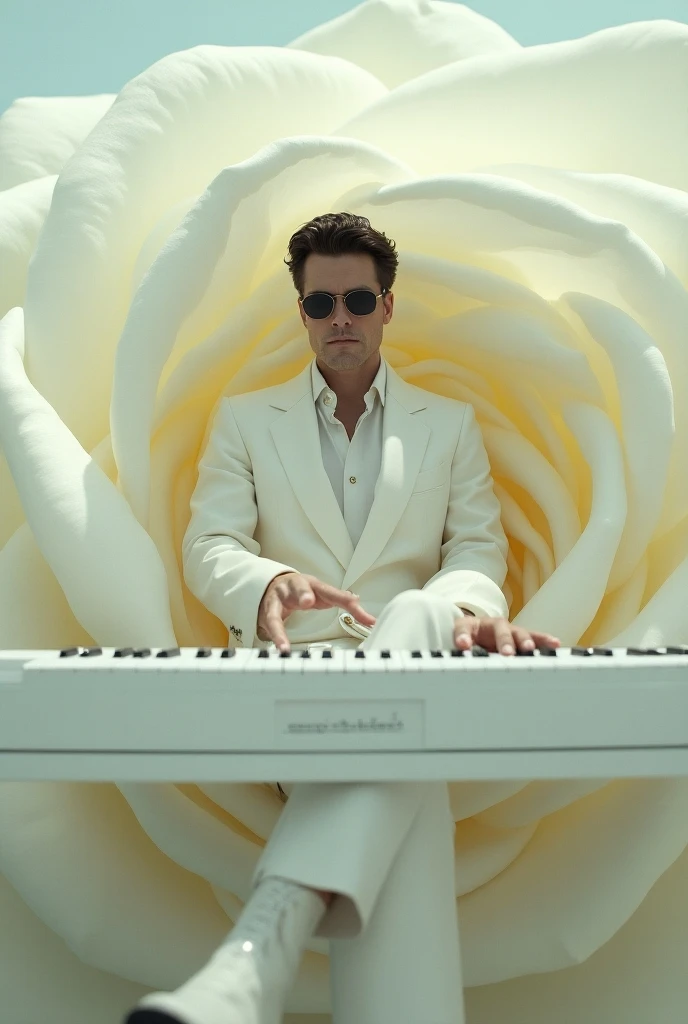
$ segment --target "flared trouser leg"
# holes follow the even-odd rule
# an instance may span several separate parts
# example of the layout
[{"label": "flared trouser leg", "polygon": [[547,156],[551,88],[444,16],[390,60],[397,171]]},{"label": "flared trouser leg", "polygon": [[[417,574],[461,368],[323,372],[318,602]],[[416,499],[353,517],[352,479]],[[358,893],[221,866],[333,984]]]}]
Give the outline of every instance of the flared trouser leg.
[{"label": "flared trouser leg", "polygon": [[333,939],[330,944],[330,970],[334,1024],[464,1024],[460,950],[455,892],[454,829],[445,782],[426,785],[422,803],[391,867],[368,925],[353,939]]}]

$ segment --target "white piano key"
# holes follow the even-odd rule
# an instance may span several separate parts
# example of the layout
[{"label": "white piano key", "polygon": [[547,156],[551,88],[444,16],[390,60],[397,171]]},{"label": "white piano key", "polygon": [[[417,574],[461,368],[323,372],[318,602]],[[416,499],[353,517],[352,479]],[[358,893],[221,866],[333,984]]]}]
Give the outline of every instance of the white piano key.
[{"label": "white piano key", "polygon": [[388,674],[394,662],[392,656],[394,652],[389,652],[390,657],[384,657],[381,651],[374,651],[366,650],[364,659],[355,659],[355,652],[351,652],[353,665],[351,669],[351,675],[361,671],[364,675],[382,674]]},{"label": "white piano key", "polygon": [[346,655],[351,652],[343,649],[313,647],[309,649],[310,658],[303,660],[303,678],[312,678],[321,674],[325,679],[329,676],[340,676],[346,672]]}]

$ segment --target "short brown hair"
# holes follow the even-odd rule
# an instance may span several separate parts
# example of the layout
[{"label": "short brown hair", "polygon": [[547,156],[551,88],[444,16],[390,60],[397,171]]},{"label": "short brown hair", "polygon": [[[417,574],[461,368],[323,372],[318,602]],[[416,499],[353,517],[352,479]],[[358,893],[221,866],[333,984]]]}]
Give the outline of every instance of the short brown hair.
[{"label": "short brown hair", "polygon": [[395,243],[383,233],[373,228],[367,218],[346,212],[322,214],[303,225],[291,236],[288,247],[289,258],[284,261],[288,267],[299,295],[303,296],[305,261],[311,253],[334,256],[352,253],[369,254],[374,260],[380,287],[390,291],[395,280],[398,261]]}]

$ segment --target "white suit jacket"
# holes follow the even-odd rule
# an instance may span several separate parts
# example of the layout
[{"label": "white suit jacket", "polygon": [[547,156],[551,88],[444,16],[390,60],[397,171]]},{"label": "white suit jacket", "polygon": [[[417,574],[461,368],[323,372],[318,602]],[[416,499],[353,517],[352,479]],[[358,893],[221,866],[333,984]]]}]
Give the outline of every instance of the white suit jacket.
[{"label": "white suit jacket", "polygon": [[[258,607],[267,585],[279,572],[299,571],[360,595],[362,606],[375,617],[396,594],[409,589],[424,589],[443,596],[480,616],[507,616],[507,604],[500,588],[505,578],[507,542],[500,523],[500,506],[493,492],[488,460],[472,407],[407,384],[389,367],[383,426],[382,462],[373,504],[361,539],[354,549],[322,461],[316,411],[313,399],[309,367],[285,384],[221,400],[199,468],[199,479],[191,500],[191,518],[183,540],[184,577],[191,592],[225,624],[234,643],[248,647],[260,643],[256,637]],[[294,611],[285,624],[292,644],[332,640],[349,636],[340,621],[341,609]]]}]

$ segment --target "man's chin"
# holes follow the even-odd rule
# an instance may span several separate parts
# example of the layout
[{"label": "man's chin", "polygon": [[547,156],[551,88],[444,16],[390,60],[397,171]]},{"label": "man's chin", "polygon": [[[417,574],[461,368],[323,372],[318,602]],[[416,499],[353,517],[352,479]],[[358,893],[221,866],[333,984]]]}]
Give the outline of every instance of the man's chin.
[{"label": "man's chin", "polygon": [[339,344],[334,343],[326,346],[322,358],[326,365],[334,369],[353,369],[362,365],[365,361],[365,349],[358,343],[353,343],[349,345]]}]

